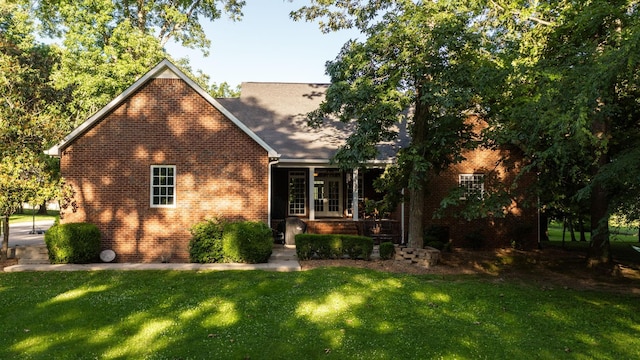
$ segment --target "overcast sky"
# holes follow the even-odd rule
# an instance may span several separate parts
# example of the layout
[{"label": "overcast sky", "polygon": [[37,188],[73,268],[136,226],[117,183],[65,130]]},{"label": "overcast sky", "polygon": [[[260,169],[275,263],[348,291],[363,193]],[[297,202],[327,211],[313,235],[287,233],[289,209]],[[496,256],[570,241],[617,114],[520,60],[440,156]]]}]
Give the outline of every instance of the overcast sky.
[{"label": "overcast sky", "polygon": [[329,82],[329,77],[325,75],[325,61],[334,60],[343,44],[351,38],[356,38],[360,36],[357,31],[343,31],[338,33],[322,34],[319,29],[317,23],[295,22],[289,18],[289,12],[309,3],[305,0],[248,0],[243,10],[244,16],[241,21],[234,22],[224,18],[205,24],[205,31],[212,44],[209,57],[204,58],[201,52],[183,48],[171,43],[166,47],[170,55],[175,58],[188,57],[194,71],[199,69],[210,76],[215,83],[227,82],[234,87],[242,82],[285,82],[322,83]]}]

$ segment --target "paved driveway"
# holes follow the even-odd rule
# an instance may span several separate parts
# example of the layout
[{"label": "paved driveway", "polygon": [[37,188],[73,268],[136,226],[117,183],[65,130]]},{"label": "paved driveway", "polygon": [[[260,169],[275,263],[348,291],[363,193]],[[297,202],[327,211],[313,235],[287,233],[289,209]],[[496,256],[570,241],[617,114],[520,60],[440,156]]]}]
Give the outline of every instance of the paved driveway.
[{"label": "paved driveway", "polygon": [[[34,231],[34,226],[32,222],[20,222],[22,223],[10,224],[9,235],[9,247],[13,248],[17,245],[25,246],[28,245],[36,245],[40,244],[44,245],[44,234],[30,234]],[[35,223],[35,230],[38,232],[42,232],[50,228],[53,224],[53,220],[48,220],[46,221],[39,221]]]}]

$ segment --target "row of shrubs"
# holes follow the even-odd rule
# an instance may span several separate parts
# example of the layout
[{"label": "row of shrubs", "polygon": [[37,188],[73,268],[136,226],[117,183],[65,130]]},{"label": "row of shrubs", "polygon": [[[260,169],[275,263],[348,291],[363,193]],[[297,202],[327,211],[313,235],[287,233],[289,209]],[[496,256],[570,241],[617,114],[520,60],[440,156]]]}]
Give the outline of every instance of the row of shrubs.
[{"label": "row of shrubs", "polygon": [[[248,221],[236,222],[228,222],[218,219],[211,219],[198,223],[190,229],[192,236],[189,245],[190,261],[197,263],[231,262],[248,263],[266,263],[271,255],[273,243],[272,231],[265,223]],[[48,249],[49,259],[52,264],[71,263],[80,264],[98,262],[101,248],[101,237],[100,232],[96,225],[87,223],[68,223],[66,224],[55,224],[45,233],[45,242]]]},{"label": "row of shrubs", "polygon": [[264,223],[251,221],[229,222],[219,218],[214,218],[203,221],[193,226],[190,230],[192,237],[189,243],[189,249],[190,261],[196,263],[222,263],[226,262],[249,263],[266,263],[271,255],[273,244],[272,229]]},{"label": "row of shrubs", "polygon": [[316,257],[320,259],[339,259],[347,256],[352,259],[360,259],[369,260],[373,249],[373,240],[368,237],[352,235],[328,234],[299,234],[295,236],[297,257],[301,260],[308,260]]}]

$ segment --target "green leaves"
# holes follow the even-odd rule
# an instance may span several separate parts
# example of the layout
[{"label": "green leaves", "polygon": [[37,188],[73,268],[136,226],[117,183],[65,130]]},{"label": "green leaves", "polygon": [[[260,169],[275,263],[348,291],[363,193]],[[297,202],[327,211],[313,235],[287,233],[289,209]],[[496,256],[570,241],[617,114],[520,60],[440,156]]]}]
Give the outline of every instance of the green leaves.
[{"label": "green leaves", "polygon": [[[244,1],[234,0],[208,0],[204,1],[182,0],[178,1],[162,0],[126,1],[94,0],[37,1],[36,14],[46,34],[55,39],[61,39],[63,46],[63,60],[54,76],[57,89],[67,89],[73,96],[65,108],[73,127],[105,105],[161,60],[170,56],[163,50],[168,41],[174,41],[186,47],[200,49],[208,56],[209,42],[199,21],[218,19],[224,12],[236,20],[242,15],[241,11]],[[212,89],[212,93],[219,92],[232,95],[233,91],[222,85],[220,90]],[[201,75],[196,79],[205,88],[209,88],[208,79]]]}]

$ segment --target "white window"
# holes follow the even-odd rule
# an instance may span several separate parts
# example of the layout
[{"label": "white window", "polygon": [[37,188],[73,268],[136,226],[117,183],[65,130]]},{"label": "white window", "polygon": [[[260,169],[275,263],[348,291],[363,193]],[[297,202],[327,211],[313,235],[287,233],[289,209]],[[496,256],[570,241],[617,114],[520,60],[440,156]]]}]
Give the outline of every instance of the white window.
[{"label": "white window", "polygon": [[288,213],[290,215],[306,215],[306,187],[307,177],[305,171],[290,171],[289,174],[289,190]]},{"label": "white window", "polygon": [[175,187],[176,181],[176,167],[172,165],[151,165],[151,190],[150,203],[151,207],[165,207],[172,208],[176,206]]},{"label": "white window", "polygon": [[460,199],[483,199],[484,195],[484,174],[459,174],[459,183],[460,187],[464,189],[464,194]]}]

